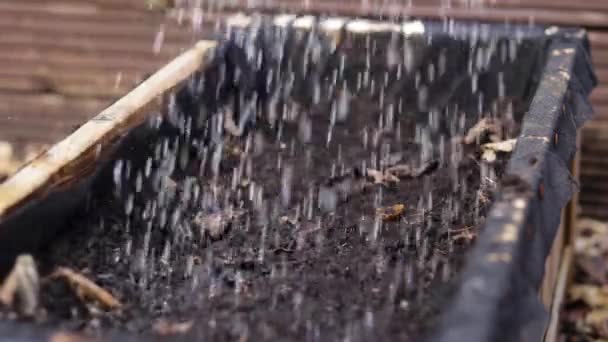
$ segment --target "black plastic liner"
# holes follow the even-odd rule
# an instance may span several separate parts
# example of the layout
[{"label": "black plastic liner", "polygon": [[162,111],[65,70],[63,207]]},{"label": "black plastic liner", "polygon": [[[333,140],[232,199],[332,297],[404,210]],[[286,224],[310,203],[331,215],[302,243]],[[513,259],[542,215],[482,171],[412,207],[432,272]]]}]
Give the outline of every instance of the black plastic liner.
[{"label": "black plastic liner", "polygon": [[[469,258],[467,266],[461,275],[460,286],[453,303],[448,306],[436,335],[430,337],[430,341],[537,341],[542,338],[548,314],[540,302],[538,291],[543,278],[545,262],[560,222],[561,212],[577,187],[569,172],[569,166],[576,150],[576,130],[593,114],[587,98],[597,81],[591,67],[588,41],[583,31],[559,29],[547,36],[543,28],[533,27],[483,25],[486,35],[510,38],[514,33],[536,42],[541,49],[516,76],[521,77],[540,77],[540,84],[534,89],[522,89],[523,93],[536,90],[529,111],[523,119],[522,131],[502,182],[502,187],[486,221],[485,228]],[[17,254],[36,250],[50,241],[82,207],[92,193],[108,188],[114,160],[126,158],[137,162],[141,147],[158,138],[158,132],[146,123],[133,130],[116,143],[112,152],[102,156],[96,172],[65,189],[59,189],[11,214],[0,223],[0,269],[7,271]],[[220,44],[214,59],[215,67],[230,68],[245,63],[243,52],[230,41]],[[441,23],[429,22],[425,24],[426,34],[438,40],[448,29],[452,38],[460,34],[464,37],[480,25],[457,23],[447,28]],[[248,81],[238,84],[241,91],[248,92],[244,87],[258,88],[260,81],[253,72],[240,78]],[[24,341],[45,341],[50,333],[41,331],[39,336],[33,329]],[[207,97],[211,108],[224,100],[221,96]],[[15,340],[2,324],[0,331],[0,338]],[[225,82],[226,86],[218,94],[228,94],[236,85]],[[528,73],[534,66],[542,68],[542,76]],[[171,129],[167,128],[163,134],[172,135]],[[15,326],[16,331],[23,331],[23,326]]]}]

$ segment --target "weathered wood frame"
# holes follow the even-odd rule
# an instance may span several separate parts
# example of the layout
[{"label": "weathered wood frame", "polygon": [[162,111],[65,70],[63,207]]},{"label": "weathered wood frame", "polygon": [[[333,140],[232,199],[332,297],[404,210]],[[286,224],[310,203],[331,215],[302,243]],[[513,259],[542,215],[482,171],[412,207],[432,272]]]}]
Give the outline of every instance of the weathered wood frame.
[{"label": "weathered wood frame", "polygon": [[96,159],[105,152],[112,142],[134,127],[143,122],[150,108],[156,105],[162,100],[162,96],[178,85],[202,67],[204,56],[214,48],[216,43],[212,41],[200,41],[192,48],[179,56],[127,94],[44,153],[26,165],[0,185],[0,221],[29,201],[42,197],[58,188],[68,185],[74,180],[84,176],[92,171]]}]

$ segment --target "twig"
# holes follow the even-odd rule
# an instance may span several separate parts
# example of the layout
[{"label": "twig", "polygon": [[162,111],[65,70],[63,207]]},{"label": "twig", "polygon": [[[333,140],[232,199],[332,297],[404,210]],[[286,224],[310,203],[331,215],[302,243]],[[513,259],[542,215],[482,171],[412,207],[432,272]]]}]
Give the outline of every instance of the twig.
[{"label": "twig", "polygon": [[65,267],[58,267],[50,276],[50,278],[57,278],[62,277],[68,281],[77,291],[80,297],[90,297],[109,309],[118,309],[122,307],[122,304],[110,293],[83,275]]},{"label": "twig", "polygon": [[450,230],[450,233],[457,233],[451,236],[453,241],[465,240],[465,241],[469,242],[473,240],[478,236],[475,232],[471,232],[472,229],[476,227],[473,226],[465,226],[465,227],[458,229]]},{"label": "twig", "polygon": [[193,326],[194,322],[190,320],[185,322],[171,322],[164,320],[160,320],[155,323],[153,327],[153,331],[161,335],[165,335],[184,334],[190,331]]},{"label": "twig", "polygon": [[396,183],[405,178],[416,178],[432,172],[438,167],[439,163],[436,160],[424,163],[417,168],[415,168],[407,164],[399,164],[389,167],[384,172],[374,169],[368,168],[366,171],[366,176],[371,177],[374,184]]}]

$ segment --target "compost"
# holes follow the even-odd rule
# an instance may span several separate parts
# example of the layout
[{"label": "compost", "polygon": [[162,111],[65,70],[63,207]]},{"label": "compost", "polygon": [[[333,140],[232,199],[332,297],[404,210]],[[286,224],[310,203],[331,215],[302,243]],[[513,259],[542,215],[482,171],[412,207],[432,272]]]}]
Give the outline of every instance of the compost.
[{"label": "compost", "polygon": [[[235,30],[217,51],[208,66],[167,99],[164,109],[124,138],[114,157],[98,179],[84,207],[52,244],[34,256],[42,275],[39,306],[31,316],[41,324],[98,334],[114,330],[169,335],[187,340],[286,341],[323,341],[418,340],[435,326],[439,314],[454,288],[467,251],[474,243],[499,182],[523,116],[534,93],[538,64],[544,62],[542,43],[522,39],[447,35],[405,37],[394,33],[348,34],[338,42],[321,33],[261,25],[251,29]],[[85,278],[113,297],[114,305],[74,284],[74,273]],[[4,317],[31,319],[7,309]]]}]

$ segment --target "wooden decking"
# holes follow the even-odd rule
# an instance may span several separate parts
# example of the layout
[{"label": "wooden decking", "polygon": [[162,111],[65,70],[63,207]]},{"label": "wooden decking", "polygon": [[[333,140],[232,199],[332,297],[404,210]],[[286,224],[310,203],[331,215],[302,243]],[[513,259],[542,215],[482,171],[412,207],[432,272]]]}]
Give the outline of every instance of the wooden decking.
[{"label": "wooden decking", "polygon": [[57,141],[129,90],[149,73],[153,72],[195,41],[195,34],[186,27],[169,21],[163,13],[145,10],[144,1],[124,0],[55,1],[46,0],[0,1],[0,95],[0,175],[12,172],[27,158],[46,146]]}]

